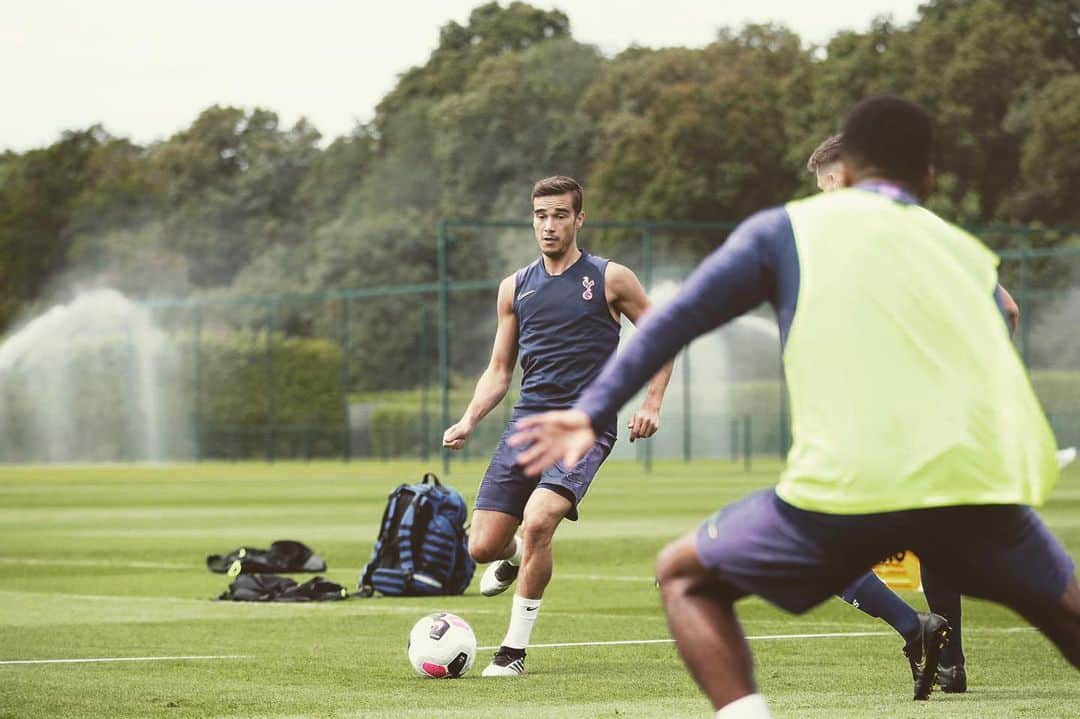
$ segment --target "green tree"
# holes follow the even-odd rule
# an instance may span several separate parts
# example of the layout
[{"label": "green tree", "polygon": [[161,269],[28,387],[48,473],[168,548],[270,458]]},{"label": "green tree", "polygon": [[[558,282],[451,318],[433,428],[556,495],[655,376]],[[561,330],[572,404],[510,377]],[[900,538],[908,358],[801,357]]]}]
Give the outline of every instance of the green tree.
[{"label": "green tree", "polygon": [[[387,285],[432,282],[435,276],[434,233],[430,222],[420,211],[407,209],[369,216],[363,220],[325,226],[319,231],[308,275],[310,285],[324,290],[369,288]],[[414,386],[417,379],[418,334],[423,308],[431,305],[429,300],[410,295],[354,300],[350,304],[350,332],[353,342],[350,354],[355,389],[384,389]],[[339,316],[323,314],[315,324],[315,332],[323,336],[337,336]]]},{"label": "green tree", "polygon": [[[854,101],[873,92],[894,91],[926,104],[939,123],[938,186],[929,206],[953,220],[977,224],[999,220],[1080,224],[1073,200],[1080,192],[1077,119],[1080,115],[1080,13],[1074,0],[930,0],[908,26],[879,18],[864,32],[840,32],[822,47],[806,47],[791,30],[766,24],[719,30],[713,43],[703,49],[631,47],[610,60],[572,39],[566,14],[518,3],[478,5],[464,24],[446,23],[427,62],[407,71],[380,104],[373,121],[320,149],[318,133],[304,121],[285,128],[270,110],[212,106],[175,136],[144,148],[97,128],[67,133],[47,148],[0,155],[0,328],[62,280],[89,275],[136,294],[305,292],[434,280],[436,222],[443,217],[525,216],[530,182],[556,172],[584,179],[592,218],[731,220],[813,190],[804,159],[823,137],[838,130],[842,114]],[[416,317],[393,305],[354,315],[358,339],[372,352],[367,375],[405,384],[401,355]],[[451,251],[452,270],[468,267],[471,279],[502,274],[521,238],[507,234],[479,249],[465,236]],[[280,326],[302,334],[335,332],[309,308],[282,317]],[[693,255],[717,243],[712,237],[686,241]],[[1069,242],[1060,234],[1044,234],[1041,246]],[[458,341],[471,343],[470,326]],[[1048,266],[1040,282],[1058,270]]]},{"label": "green tree", "polygon": [[885,92],[891,92],[910,96],[912,87],[911,68],[915,65],[908,31],[898,28],[887,18],[875,19],[867,32],[842,31],[829,40],[822,50],[824,57],[814,64],[812,72],[802,82],[806,94],[797,133],[791,138],[794,151],[790,161],[804,169],[806,160],[817,145],[827,137],[839,131],[844,114],[853,103],[868,95]]},{"label": "green tree", "polygon": [[595,49],[566,39],[544,43],[515,54],[490,59],[481,64],[463,92],[447,97],[432,109],[437,175],[443,191],[441,208],[443,215],[457,217],[479,217],[506,212],[526,217],[528,190],[536,179],[557,173],[582,177],[587,167],[589,119],[577,111],[578,99],[600,72],[601,59]]},{"label": "green tree", "polygon": [[1023,138],[1021,157],[1021,189],[1016,193],[1006,210],[1017,219],[1080,226],[1080,204],[1076,200],[1080,187],[1080,80],[1080,74],[1061,75],[1048,83],[1014,118],[1013,125]]},{"label": "green tree", "polygon": [[0,328],[9,326],[21,309],[40,295],[54,276],[67,267],[72,241],[72,216],[81,196],[96,184],[103,168],[101,163],[94,164],[95,154],[112,140],[99,125],[86,130],[65,132],[59,141],[44,149],[30,151],[22,155],[6,154],[0,176],[0,279]]},{"label": "green tree", "polygon": [[358,126],[350,135],[336,139],[324,150],[316,155],[297,187],[294,201],[297,211],[301,213],[305,230],[309,232],[340,215],[347,197],[353,188],[357,186],[371,170],[375,151],[375,141],[369,128],[365,126]]},{"label": "green tree", "polygon": [[1006,120],[1011,108],[1027,99],[1049,80],[1057,65],[1043,55],[1043,43],[1032,23],[1005,10],[1002,3],[994,0],[977,0],[952,8],[924,8],[924,18],[915,26],[911,35],[914,57],[912,95],[933,110],[938,128],[938,149],[936,161],[941,170],[957,177],[954,199],[973,192],[978,198],[982,218],[998,218],[1000,204],[1016,184],[1021,139],[1007,129]]},{"label": "green tree", "polygon": [[384,132],[404,106],[417,99],[438,99],[462,90],[480,62],[485,58],[514,53],[549,39],[568,36],[570,31],[568,17],[559,10],[546,11],[515,0],[504,9],[495,1],[478,6],[471,12],[467,25],[463,26],[452,20],[440,29],[439,43],[425,65],[412,68],[402,75],[394,89],[381,101],[377,108],[376,125],[380,133]]},{"label": "green tree", "polygon": [[438,204],[441,188],[435,168],[433,130],[431,122],[432,99],[418,99],[403,106],[379,139],[369,162],[369,169],[343,198],[340,218],[346,221],[358,221],[371,214],[409,208],[433,211]]},{"label": "green tree", "polygon": [[171,244],[185,257],[194,286],[211,287],[228,284],[239,270],[261,252],[277,243],[294,245],[302,241],[302,209],[295,201],[298,188],[318,154],[319,133],[302,119],[289,129],[280,129],[276,113],[262,109],[246,110],[214,106],[202,112],[190,129],[180,132],[150,153],[153,170],[165,179],[166,229]]},{"label": "green tree", "polygon": [[[619,109],[614,120],[604,123],[602,140],[598,141],[589,179],[595,202],[604,208],[604,214],[627,218],[705,220],[733,219],[787,199],[798,185],[798,172],[787,162],[789,117],[784,105],[791,79],[808,66],[809,59],[790,30],[752,25],[739,34],[721,33],[715,43],[700,51],[631,52],[616,59],[599,85],[583,101],[594,115],[601,97],[616,98]],[[623,91],[618,78],[630,75],[636,79]],[[715,244],[715,237],[700,240]]]}]

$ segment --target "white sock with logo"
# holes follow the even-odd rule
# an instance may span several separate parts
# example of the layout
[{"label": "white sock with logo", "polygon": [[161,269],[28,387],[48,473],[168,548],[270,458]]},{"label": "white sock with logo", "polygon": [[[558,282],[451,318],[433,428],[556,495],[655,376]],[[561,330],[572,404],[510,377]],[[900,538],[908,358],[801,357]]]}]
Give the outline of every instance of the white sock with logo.
[{"label": "white sock with logo", "polygon": [[528,599],[515,594],[513,598],[513,602],[509,628],[502,642],[502,646],[518,649],[524,649],[528,646],[532,630],[543,599]]},{"label": "white sock with logo", "polygon": [[764,698],[761,694],[755,693],[740,698],[726,705],[715,713],[715,719],[772,719]]}]

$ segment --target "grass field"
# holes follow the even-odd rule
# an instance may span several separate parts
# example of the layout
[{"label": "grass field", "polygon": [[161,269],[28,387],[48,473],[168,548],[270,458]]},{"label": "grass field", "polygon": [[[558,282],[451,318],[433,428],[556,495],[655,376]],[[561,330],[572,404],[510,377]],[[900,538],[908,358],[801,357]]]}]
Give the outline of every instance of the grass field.
[{"label": "grass field", "polygon": [[[352,588],[373,543],[386,495],[397,483],[418,479],[425,468],[416,463],[276,464],[0,468],[0,717],[657,717],[710,716],[709,707],[689,678],[670,643],[532,648],[528,676],[515,680],[481,680],[485,651],[468,677],[449,683],[414,676],[403,651],[408,630],[417,618],[437,608],[459,613],[471,622],[483,647],[498,644],[504,631],[510,596],[483,598],[473,588],[465,596],[428,599],[360,599],[312,605],[258,605],[210,601],[229,581],[205,570],[205,555],[289,538],[307,542],[330,563],[327,577]],[[739,606],[756,657],[757,678],[777,717],[1075,717],[1080,715],[1080,675],[1009,611],[974,601],[965,604],[970,693],[933,696],[930,702],[915,704],[900,641],[887,626],[836,600],[802,617],[790,617],[752,598]],[[634,464],[613,462],[603,470],[582,510],[582,522],[562,526],[555,541],[556,571],[533,637],[535,644],[665,639],[668,634],[651,579],[653,557],[666,541],[695,526],[710,509],[774,480],[776,465],[760,464],[752,475],[720,462],[661,463],[647,476]],[[1075,556],[1080,554],[1080,471],[1065,477],[1043,515]],[[449,480],[471,500],[482,464],[455,465]],[[13,663],[24,660],[177,657],[219,657],[91,663]],[[911,593],[908,598],[923,609],[923,597]],[[805,634],[839,634],[831,637],[793,638]]]}]

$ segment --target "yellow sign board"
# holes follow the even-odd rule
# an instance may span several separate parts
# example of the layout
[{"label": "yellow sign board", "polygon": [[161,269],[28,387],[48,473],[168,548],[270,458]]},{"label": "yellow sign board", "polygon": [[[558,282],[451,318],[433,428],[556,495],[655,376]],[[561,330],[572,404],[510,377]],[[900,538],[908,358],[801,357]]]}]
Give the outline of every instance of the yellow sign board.
[{"label": "yellow sign board", "polygon": [[875,574],[888,586],[893,589],[922,591],[920,565],[918,557],[912,552],[906,551],[892,555],[873,567]]}]

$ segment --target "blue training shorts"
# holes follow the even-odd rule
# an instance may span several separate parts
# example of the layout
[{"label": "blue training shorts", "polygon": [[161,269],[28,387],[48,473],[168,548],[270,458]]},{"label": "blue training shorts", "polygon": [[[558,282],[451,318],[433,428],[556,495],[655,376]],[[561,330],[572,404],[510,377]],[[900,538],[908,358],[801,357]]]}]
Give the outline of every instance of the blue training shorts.
[{"label": "blue training shorts", "polygon": [[520,450],[510,447],[506,440],[515,430],[514,419],[507,425],[479,487],[475,503],[475,509],[502,512],[514,516],[521,522],[526,504],[534,489],[541,487],[557,492],[571,501],[572,505],[566,516],[575,522],[578,518],[578,506],[584,497],[601,465],[611,452],[615,438],[606,434],[601,436],[585,456],[572,468],[568,469],[560,463],[542,473],[541,477],[527,477],[515,460]]},{"label": "blue training shorts", "polygon": [[1022,612],[1057,605],[1076,569],[1072,559],[1031,507],[1016,505],[972,505],[854,515],[834,515],[798,509],[780,499],[772,488],[753,493],[721,509],[702,524],[696,534],[697,553],[701,564],[743,595],[757,595],[790,612],[802,613],[837,593],[880,560],[899,551],[913,550],[924,564],[964,594],[1000,602]]}]

